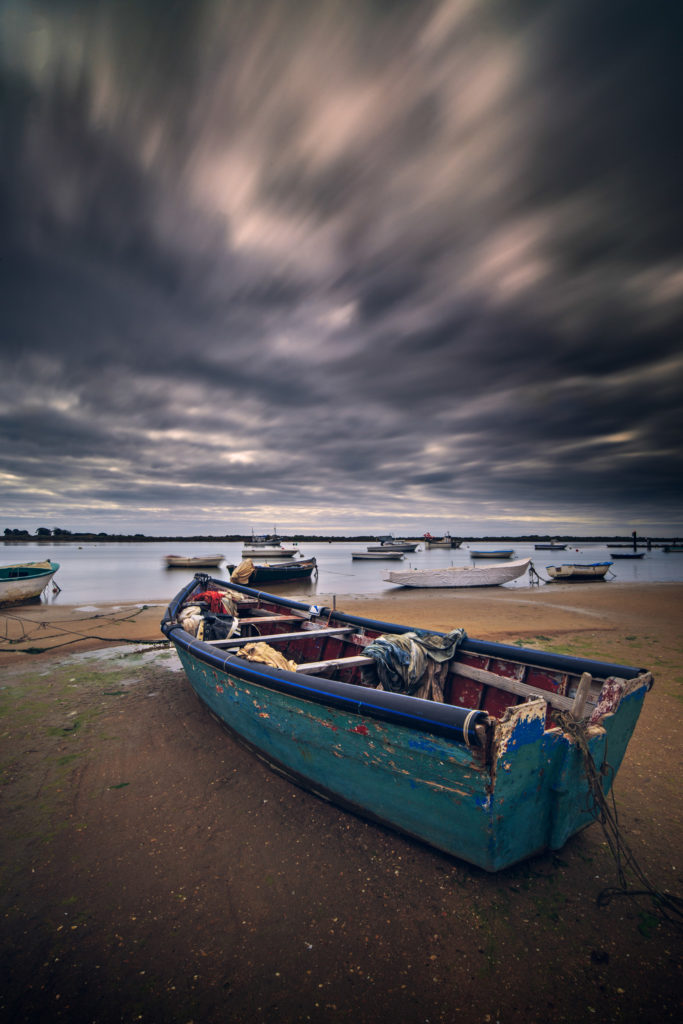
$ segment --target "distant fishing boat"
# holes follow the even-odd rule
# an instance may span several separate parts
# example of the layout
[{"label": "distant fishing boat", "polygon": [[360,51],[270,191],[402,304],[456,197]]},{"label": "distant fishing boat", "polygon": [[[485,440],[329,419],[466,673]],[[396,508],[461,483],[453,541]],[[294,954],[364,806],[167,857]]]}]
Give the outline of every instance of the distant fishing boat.
[{"label": "distant fishing boat", "polygon": [[475,559],[494,558],[492,559],[511,558],[514,553],[514,549],[496,549],[494,550],[470,550],[470,556]]},{"label": "distant fishing boat", "polygon": [[60,567],[59,563],[48,560],[43,561],[19,563],[0,567],[0,605],[19,603],[40,597]]},{"label": "distant fishing boat", "polygon": [[251,586],[308,579],[317,571],[317,562],[315,556],[307,559],[285,560],[272,563],[253,563],[251,559],[245,559],[239,566],[233,565],[227,565],[227,569],[230,573],[233,582]]},{"label": "distant fishing boat", "polygon": [[548,849],[559,850],[574,833],[594,821],[594,792],[588,782],[582,747],[592,760],[594,784],[606,794],[613,783],[653,678],[647,670],[468,638],[460,628],[445,634],[348,615],[327,607],[317,607],[198,574],[170,602],[160,628],[174,645],[192,687],[211,713],[266,762],[294,782],[345,807],[492,872]]},{"label": "distant fishing boat", "polygon": [[254,536],[244,544],[241,554],[243,558],[262,558],[266,559],[279,558],[292,558],[298,554],[299,550],[297,545],[284,546],[277,534],[265,536]]},{"label": "distant fishing boat", "polygon": [[567,543],[561,543],[556,541],[552,541],[547,543],[538,543],[534,544],[535,550],[565,550],[567,547]]},{"label": "distant fishing boat", "polygon": [[428,532],[423,535],[423,539],[425,544],[425,548],[459,548],[461,544],[461,541],[452,537],[449,533],[444,534],[442,538],[435,538]]},{"label": "distant fishing boat", "polygon": [[683,544],[674,543],[672,544],[664,545],[663,549],[665,552],[674,553],[674,552],[679,553],[683,552]]},{"label": "distant fishing boat", "polygon": [[624,559],[639,559],[644,558],[645,552],[637,552],[619,551],[621,552],[611,551],[611,558]]},{"label": "distant fishing boat", "polygon": [[527,571],[531,560],[527,559],[484,566],[453,566],[444,568],[422,569],[417,568],[398,571],[390,571],[384,581],[404,586],[417,588],[468,587],[480,587],[501,585],[520,577]]},{"label": "distant fishing boat", "polygon": [[225,557],[223,554],[212,554],[191,556],[183,555],[171,555],[164,556],[167,568],[191,568],[218,567]]},{"label": "distant fishing boat", "polygon": [[591,581],[604,580],[608,571],[612,565],[610,561],[585,564],[565,564],[557,566],[546,566],[546,569],[552,580],[559,581]]}]

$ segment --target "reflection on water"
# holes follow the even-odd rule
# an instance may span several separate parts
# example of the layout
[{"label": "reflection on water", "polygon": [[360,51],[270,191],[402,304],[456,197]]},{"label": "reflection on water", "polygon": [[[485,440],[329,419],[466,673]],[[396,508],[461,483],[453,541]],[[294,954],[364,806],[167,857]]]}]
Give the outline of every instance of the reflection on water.
[{"label": "reflection on water", "polygon": [[[61,564],[56,579],[62,590],[57,594],[48,593],[42,600],[61,605],[117,602],[166,604],[192,577],[191,569],[167,569],[163,558],[170,551],[168,542],[144,543],[4,543],[0,558],[2,564],[51,558]],[[366,545],[357,543],[300,543],[301,553],[307,557],[315,556],[318,563],[318,579],[270,585],[278,594],[315,601],[335,595],[385,595],[398,589],[383,580],[391,568],[436,568],[471,564],[470,548],[417,550],[398,562],[352,560],[351,551],[365,549]],[[640,560],[615,559],[611,570],[615,582],[683,582],[683,555],[654,548]],[[536,551],[532,543],[505,542],[505,547],[514,547],[514,558],[530,557],[541,579],[547,579],[546,565],[610,560],[610,551],[605,544],[570,544],[565,551]],[[219,544],[212,542],[174,542],[174,553],[193,555],[222,551],[228,564],[241,562],[241,543]],[[529,588],[530,577],[526,573],[521,579],[505,584],[506,588]],[[501,548],[501,544],[471,544],[475,550]],[[221,569],[207,571],[217,578],[228,578],[229,574]],[[607,583],[573,584],[599,587]]]}]

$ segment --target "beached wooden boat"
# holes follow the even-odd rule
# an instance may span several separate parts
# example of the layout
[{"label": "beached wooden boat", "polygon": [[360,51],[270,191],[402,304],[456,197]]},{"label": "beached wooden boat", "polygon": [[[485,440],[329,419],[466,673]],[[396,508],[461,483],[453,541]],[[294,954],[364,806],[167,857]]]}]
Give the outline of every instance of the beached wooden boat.
[{"label": "beached wooden boat", "polygon": [[611,561],[582,564],[574,563],[555,566],[546,566],[546,569],[552,580],[559,581],[591,581],[604,580],[608,571],[612,565]]},{"label": "beached wooden boat", "polygon": [[0,567],[0,605],[19,603],[40,597],[60,567],[59,563],[48,560],[34,562],[19,563]]},{"label": "beached wooden boat", "polygon": [[350,554],[353,560],[402,560],[404,556],[404,552],[386,548],[375,549],[370,547],[364,552],[357,551]]},{"label": "beached wooden boat", "polygon": [[214,554],[190,556],[182,555],[170,555],[165,556],[166,567],[173,568],[211,568],[218,567],[224,559],[224,554]]},{"label": "beached wooden boat", "polygon": [[252,586],[309,579],[317,569],[317,561],[315,557],[305,559],[298,559],[278,561],[271,563],[253,563],[251,559],[246,559],[238,566],[229,564],[226,568],[230,573],[232,581]]},{"label": "beached wooden boat", "polygon": [[470,550],[470,556],[477,559],[492,558],[496,559],[505,558],[511,558],[514,553],[514,549],[495,549],[491,550]]},{"label": "beached wooden boat", "polygon": [[397,571],[390,571],[384,581],[408,587],[424,588],[457,587],[477,587],[501,585],[520,577],[528,570],[530,558],[514,561],[483,566],[453,566],[442,568],[415,568]]},{"label": "beached wooden boat", "polygon": [[258,755],[295,782],[350,809],[493,872],[544,850],[561,848],[568,838],[593,820],[582,748],[589,752],[597,769],[593,780],[607,792],[612,785],[653,678],[646,670],[468,638],[462,629],[443,634],[357,617],[197,574],[169,604],[160,627],[175,646],[192,687],[211,712]]}]

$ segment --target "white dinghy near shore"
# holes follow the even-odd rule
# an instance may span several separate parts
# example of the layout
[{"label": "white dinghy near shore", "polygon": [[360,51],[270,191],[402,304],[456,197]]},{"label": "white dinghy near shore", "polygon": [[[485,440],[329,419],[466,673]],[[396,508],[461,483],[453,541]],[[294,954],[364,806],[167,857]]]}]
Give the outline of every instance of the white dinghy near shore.
[{"label": "white dinghy near shore", "polygon": [[384,577],[385,581],[403,586],[425,588],[494,586],[504,584],[520,577],[526,572],[530,564],[530,558],[498,564],[492,564],[480,566],[453,566],[444,568],[424,569],[417,568],[390,572]]}]

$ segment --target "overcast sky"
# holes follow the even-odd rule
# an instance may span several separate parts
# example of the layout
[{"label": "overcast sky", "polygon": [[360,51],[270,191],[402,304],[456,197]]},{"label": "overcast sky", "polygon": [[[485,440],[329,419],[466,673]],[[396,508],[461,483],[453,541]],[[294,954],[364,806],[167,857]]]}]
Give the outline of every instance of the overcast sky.
[{"label": "overcast sky", "polygon": [[683,532],[682,460],[683,176],[681,157],[681,4],[602,0],[405,0],[195,0],[191,2],[0,0],[0,330],[0,528],[39,526],[152,533],[250,531],[423,534],[639,532],[674,536]]}]

